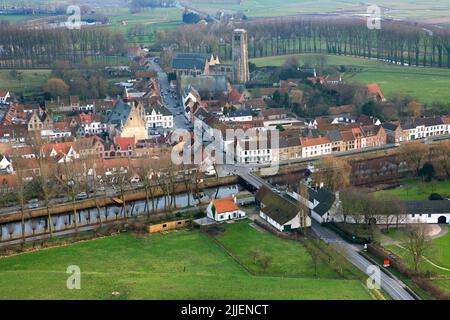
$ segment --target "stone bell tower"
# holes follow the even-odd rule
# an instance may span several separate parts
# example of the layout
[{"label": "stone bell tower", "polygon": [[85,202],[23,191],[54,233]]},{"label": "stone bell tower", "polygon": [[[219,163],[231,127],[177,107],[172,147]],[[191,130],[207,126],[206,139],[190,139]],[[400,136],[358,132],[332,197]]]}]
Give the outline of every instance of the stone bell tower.
[{"label": "stone bell tower", "polygon": [[233,64],[232,73],[232,79],[233,83],[239,84],[243,84],[249,81],[250,77],[249,76],[248,57],[247,34],[246,30],[242,29],[236,29],[233,31],[232,42],[232,60]]}]

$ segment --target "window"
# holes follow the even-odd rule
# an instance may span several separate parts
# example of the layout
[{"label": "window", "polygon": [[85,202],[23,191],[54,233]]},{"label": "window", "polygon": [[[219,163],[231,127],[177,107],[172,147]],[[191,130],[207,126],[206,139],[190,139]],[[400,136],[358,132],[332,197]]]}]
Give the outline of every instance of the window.
[{"label": "window", "polygon": [[167,226],[167,224],[163,224],[163,226],[161,227],[166,228]]}]

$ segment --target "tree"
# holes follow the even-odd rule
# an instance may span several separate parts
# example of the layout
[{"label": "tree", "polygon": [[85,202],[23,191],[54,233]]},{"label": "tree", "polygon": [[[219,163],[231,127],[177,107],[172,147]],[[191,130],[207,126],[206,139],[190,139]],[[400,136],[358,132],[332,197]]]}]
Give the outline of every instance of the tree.
[{"label": "tree", "polygon": [[423,259],[423,256],[427,248],[426,237],[426,225],[422,224],[409,224],[406,228],[406,234],[407,238],[404,245],[407,250],[411,256],[415,273],[419,273],[420,265]]},{"label": "tree", "polygon": [[272,257],[272,256],[267,255],[263,255],[258,259],[259,263],[263,270],[263,272],[267,272],[265,271],[271,266],[273,258]]},{"label": "tree", "polygon": [[47,224],[49,232],[51,237],[53,236],[52,219],[50,209],[50,200],[55,190],[55,185],[53,180],[54,174],[54,164],[47,160],[44,154],[42,140],[40,131],[35,131],[33,135],[30,138],[30,144],[34,154],[35,154],[39,167],[39,173],[34,177],[38,183],[42,192],[46,209],[47,217]]},{"label": "tree", "polygon": [[[25,169],[20,161],[14,162],[14,167],[16,179],[16,185],[15,190],[17,197],[19,201],[21,216],[21,227],[22,245],[21,243],[22,249],[25,245],[26,240],[25,223],[25,180],[24,182],[25,176]],[[16,155],[17,157],[20,155]]]},{"label": "tree", "polygon": [[407,166],[414,172],[416,176],[419,176],[421,167],[423,162],[429,153],[429,146],[419,141],[413,141],[401,145],[399,149],[399,156],[402,161],[405,161]]},{"label": "tree", "polygon": [[428,182],[432,180],[435,176],[435,171],[434,167],[430,162],[426,162],[420,170],[420,175]]},{"label": "tree", "polygon": [[257,263],[259,256],[260,258],[261,252],[260,250],[256,248],[252,248],[251,250],[250,248],[249,255],[252,259],[255,264]]},{"label": "tree", "polygon": [[281,102],[281,95],[279,91],[277,89],[273,94],[272,99],[276,104],[280,104]]},{"label": "tree", "polygon": [[67,97],[69,93],[69,86],[62,79],[58,78],[50,78],[46,83],[43,88],[43,90],[49,94],[52,98],[63,97]]},{"label": "tree", "polygon": [[287,58],[283,66],[285,68],[292,69],[292,68],[296,69],[298,68],[300,64],[298,59],[295,57],[290,57],[288,58]]},{"label": "tree", "polygon": [[437,144],[435,149],[434,150],[435,156],[436,154],[435,161],[436,163],[440,173],[448,178],[450,178],[450,140],[443,140]]},{"label": "tree", "polygon": [[321,158],[318,162],[316,170],[313,175],[314,179],[317,183],[323,183],[330,190],[334,192],[347,187],[350,185],[350,177],[352,169],[351,165],[347,161],[343,159],[332,156]]},{"label": "tree", "polygon": [[407,114],[412,117],[419,117],[422,113],[422,105],[419,103],[415,101],[412,101],[407,104]]}]

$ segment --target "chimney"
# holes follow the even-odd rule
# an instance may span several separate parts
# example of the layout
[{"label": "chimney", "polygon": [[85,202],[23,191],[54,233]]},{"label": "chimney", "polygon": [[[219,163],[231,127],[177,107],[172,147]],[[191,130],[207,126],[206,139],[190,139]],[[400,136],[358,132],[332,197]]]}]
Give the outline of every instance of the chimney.
[{"label": "chimney", "polygon": [[232,196],[234,203],[237,203],[237,200],[236,195],[232,194]]}]

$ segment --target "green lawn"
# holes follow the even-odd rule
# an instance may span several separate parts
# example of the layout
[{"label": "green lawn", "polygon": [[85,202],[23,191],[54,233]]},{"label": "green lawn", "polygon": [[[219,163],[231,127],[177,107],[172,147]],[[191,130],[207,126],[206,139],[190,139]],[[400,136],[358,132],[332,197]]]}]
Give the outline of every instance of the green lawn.
[{"label": "green lawn", "polygon": [[[339,66],[343,65],[359,69],[343,76],[347,82],[354,82],[366,84],[377,83],[385,95],[389,99],[397,95],[408,96],[414,97],[423,103],[429,103],[435,101],[449,104],[450,98],[450,69],[446,68],[414,67],[405,67],[388,64],[380,61],[354,57],[329,55],[326,60],[329,66]],[[283,65],[288,57],[298,57],[300,64],[308,63],[313,65],[317,63],[316,55],[312,54],[295,54],[270,57],[258,58],[250,60],[259,67],[268,66],[279,66]]]},{"label": "green lawn", "polygon": [[[186,230],[162,235],[155,235],[148,238],[138,238],[127,234],[74,244],[69,246],[56,248],[0,259],[0,298],[7,299],[112,299],[111,292],[118,291],[121,299],[371,299],[370,294],[358,280],[299,278],[269,276],[252,276],[229,256],[215,243],[205,235],[197,231]],[[66,281],[68,276],[65,272],[68,265],[78,265],[81,270],[81,290],[66,290]],[[301,268],[306,267],[304,253],[299,249],[300,258],[296,261],[302,262]],[[281,256],[285,249],[279,246]],[[279,240],[273,237],[274,243]],[[286,252],[292,252],[290,247]]]},{"label": "green lawn", "polygon": [[[251,270],[258,273],[263,273],[263,269],[260,265],[255,263],[249,253],[250,249],[258,249],[261,253],[266,254],[271,256],[273,260],[271,265],[266,271],[267,274],[301,277],[314,277],[314,266],[310,255],[300,243],[275,237],[271,234],[265,231],[259,231],[251,227],[247,221],[231,224],[226,226],[226,231],[223,235],[217,236],[217,239],[228,249],[234,254]],[[318,276],[321,277],[335,278],[339,277],[328,265],[321,263],[318,269]]]},{"label": "green lawn", "polygon": [[[127,38],[128,44],[139,44],[150,45],[155,41],[154,32],[158,30],[163,30],[176,27],[182,24],[182,12],[177,8],[159,8],[149,9],[139,13],[131,14],[128,8],[105,8],[99,11],[101,13],[107,15],[110,21],[110,25],[101,27],[102,28],[106,28],[112,31],[123,33]],[[130,37],[127,32],[138,25],[144,26],[144,34]]]},{"label": "green lawn", "polygon": [[15,93],[22,92],[25,94],[32,92],[38,91],[42,91],[42,86],[47,80],[51,72],[50,70],[17,70],[17,72],[22,74],[23,79],[16,78],[12,78],[10,74],[10,70],[0,70],[0,88],[3,90],[7,90]]},{"label": "green lawn", "polygon": [[375,192],[375,196],[380,197],[390,196],[398,198],[402,200],[427,200],[431,193],[438,193],[445,198],[450,198],[450,181],[449,179],[442,181],[434,181],[429,183],[423,182],[419,179],[412,179],[402,182],[402,186],[394,189],[384,190]]},{"label": "green lawn", "polygon": [[[445,268],[450,269],[450,232],[444,236],[430,241],[424,256],[437,265]],[[423,261],[421,265],[422,270],[429,270],[434,272],[437,274],[436,279],[432,281],[445,290],[450,292],[450,270],[449,271],[438,268],[432,265],[426,261]],[[406,250],[394,245],[390,245],[386,247],[394,252],[403,257],[406,262],[412,267],[412,262],[410,254]]]}]

